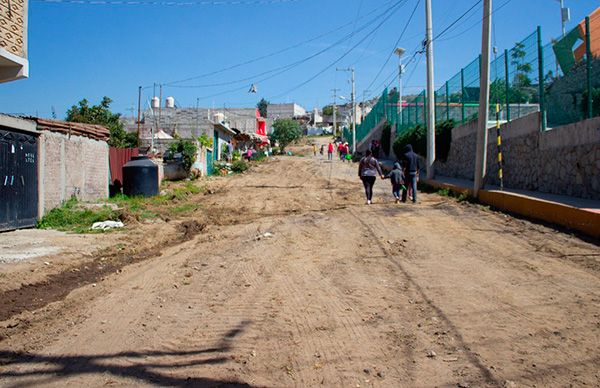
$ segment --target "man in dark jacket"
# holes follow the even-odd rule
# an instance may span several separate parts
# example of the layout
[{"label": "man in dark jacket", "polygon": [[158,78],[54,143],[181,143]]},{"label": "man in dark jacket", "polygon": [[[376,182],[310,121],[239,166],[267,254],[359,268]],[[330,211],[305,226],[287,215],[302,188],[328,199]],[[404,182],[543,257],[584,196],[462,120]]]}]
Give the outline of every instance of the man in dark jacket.
[{"label": "man in dark jacket", "polygon": [[[413,145],[409,144],[404,147],[404,153],[401,158],[403,166],[405,168],[406,186],[412,188],[412,200],[415,204],[417,200],[417,181],[420,167],[418,155],[413,152],[412,146]],[[406,202],[407,192],[409,190],[402,190],[402,202]]]}]

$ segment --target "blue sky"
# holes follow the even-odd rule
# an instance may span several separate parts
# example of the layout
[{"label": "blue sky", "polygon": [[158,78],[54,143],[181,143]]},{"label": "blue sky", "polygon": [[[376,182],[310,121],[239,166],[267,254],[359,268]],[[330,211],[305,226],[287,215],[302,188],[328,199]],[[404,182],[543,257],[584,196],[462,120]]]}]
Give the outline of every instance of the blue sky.
[{"label": "blue sky", "polygon": [[[171,84],[163,88],[163,97],[174,96],[179,106],[195,106],[198,98],[201,107],[250,107],[263,96],[272,102],[298,102],[308,109],[331,102],[331,88],[339,88],[341,95],[350,96],[349,73],[336,72],[335,67],[356,67],[357,97],[361,99],[366,88],[372,83],[370,95],[381,93],[385,79],[397,70],[397,58],[390,60],[376,81],[372,82],[393,48],[418,0],[403,0],[396,11],[384,20],[384,11],[399,0],[275,0],[270,4],[201,4],[192,0],[172,0],[177,3],[196,2],[192,5],[103,4],[48,3],[29,0],[29,44],[30,78],[0,85],[0,112],[51,117],[53,106],[58,118],[63,118],[67,109],[84,97],[96,104],[105,95],[112,98],[114,111],[130,116],[137,105],[138,86],[145,86],[143,98],[145,104],[152,96],[154,83]],[[541,25],[545,43],[561,34],[559,4],[557,0],[494,0],[495,8],[509,2],[494,14],[495,44],[499,49],[509,48]],[[481,3],[475,10],[435,43],[435,84],[440,85],[478,55],[481,46],[480,35]],[[433,0],[434,36],[472,6],[477,0]],[[400,44],[410,55],[424,37],[424,0],[421,0]],[[413,61],[407,69],[407,92],[419,91],[425,84],[425,58],[419,62]],[[564,0],[571,9],[570,29],[598,6],[597,0]],[[220,70],[315,38],[311,41],[280,54],[209,76],[172,84],[176,81]],[[304,59],[320,51],[325,52],[286,71],[260,74]],[[258,94],[247,93],[252,82],[257,85]],[[348,51],[347,55],[327,69],[334,61]],[[225,83],[232,84],[207,87],[199,86]],[[312,81],[298,87],[321,71]]]}]

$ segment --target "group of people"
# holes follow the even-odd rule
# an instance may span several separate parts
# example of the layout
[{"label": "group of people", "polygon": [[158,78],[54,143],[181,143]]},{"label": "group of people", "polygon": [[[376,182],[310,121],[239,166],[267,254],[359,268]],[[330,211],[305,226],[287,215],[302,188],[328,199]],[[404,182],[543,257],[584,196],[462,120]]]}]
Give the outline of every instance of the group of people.
[{"label": "group of people", "polygon": [[[339,141],[331,142],[326,146],[327,152],[328,160],[333,160],[333,154],[337,151],[338,156],[343,162],[352,160],[352,155],[350,147],[348,143],[340,140]],[[325,145],[321,145],[320,154],[323,155],[324,153]]]},{"label": "group of people", "polygon": [[411,144],[405,146],[403,153],[399,161],[394,164],[394,167],[389,174],[384,175],[379,162],[373,155],[373,153],[370,149],[366,151],[366,155],[360,160],[358,174],[363,183],[365,189],[365,193],[368,205],[372,204],[373,188],[378,175],[383,179],[390,179],[393,194],[397,203],[401,202],[406,202],[408,195],[414,204],[417,200],[417,183],[419,176],[419,160],[417,154],[413,152]]}]

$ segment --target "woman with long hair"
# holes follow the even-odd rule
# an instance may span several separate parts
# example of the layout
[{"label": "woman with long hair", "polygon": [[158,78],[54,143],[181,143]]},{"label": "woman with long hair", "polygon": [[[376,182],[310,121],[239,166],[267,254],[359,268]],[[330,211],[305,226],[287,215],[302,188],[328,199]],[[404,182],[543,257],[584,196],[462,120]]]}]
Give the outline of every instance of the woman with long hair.
[{"label": "woman with long hair", "polygon": [[383,179],[383,174],[380,166],[378,161],[372,154],[372,150],[367,150],[365,156],[360,160],[359,165],[358,174],[363,183],[365,189],[365,193],[367,200],[367,205],[371,205],[372,201],[373,187],[376,180],[377,174]]}]

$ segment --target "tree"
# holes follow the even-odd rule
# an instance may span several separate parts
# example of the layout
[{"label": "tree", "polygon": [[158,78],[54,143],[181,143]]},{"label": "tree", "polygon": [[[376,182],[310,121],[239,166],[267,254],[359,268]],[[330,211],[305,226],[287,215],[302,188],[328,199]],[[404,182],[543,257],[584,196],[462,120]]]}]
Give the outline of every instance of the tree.
[{"label": "tree", "polygon": [[120,119],[121,115],[116,113],[111,112],[110,107],[112,100],[105,95],[99,105],[90,106],[88,99],[82,99],[77,105],[73,105],[67,112],[66,121],[101,125],[107,127],[110,133],[108,142],[110,146],[121,148],[138,147],[138,139],[136,133],[126,133],[124,126]]},{"label": "tree", "polygon": [[270,136],[271,141],[278,141],[281,152],[284,152],[286,146],[301,137],[302,132],[299,124],[293,119],[286,118],[284,119],[278,119],[274,121],[273,126],[274,129]]},{"label": "tree", "polygon": [[266,118],[267,118],[267,109],[269,102],[263,98],[261,98],[261,100],[257,103],[257,107],[259,111],[261,117]]},{"label": "tree", "polygon": [[[322,114],[326,116],[332,116],[333,114],[333,105],[327,105],[322,108]],[[335,110],[336,108],[336,113],[339,113],[339,109],[336,105]]]}]

